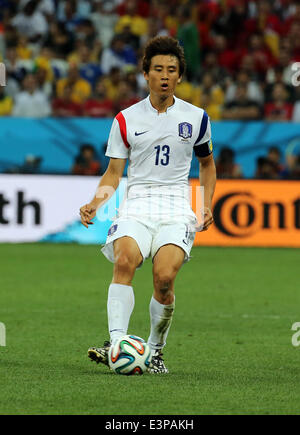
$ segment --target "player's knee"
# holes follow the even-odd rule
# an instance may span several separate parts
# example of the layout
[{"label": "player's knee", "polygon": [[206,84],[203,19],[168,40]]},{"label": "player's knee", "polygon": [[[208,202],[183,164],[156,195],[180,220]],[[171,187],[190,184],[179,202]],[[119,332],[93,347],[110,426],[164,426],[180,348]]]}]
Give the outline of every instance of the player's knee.
[{"label": "player's knee", "polygon": [[168,267],[158,267],[154,269],[154,281],[158,282],[161,286],[165,287],[171,285],[173,282],[175,278],[177,273],[177,269],[176,268],[171,266],[166,266]]},{"label": "player's knee", "polygon": [[118,273],[131,275],[135,271],[136,267],[134,260],[128,253],[121,253],[116,257],[115,262],[115,271]]},{"label": "player's knee", "polygon": [[170,297],[173,292],[172,288],[176,273],[171,269],[160,269],[162,270],[157,270],[154,274],[154,280],[156,292],[158,293],[161,300],[164,301],[170,298]]}]

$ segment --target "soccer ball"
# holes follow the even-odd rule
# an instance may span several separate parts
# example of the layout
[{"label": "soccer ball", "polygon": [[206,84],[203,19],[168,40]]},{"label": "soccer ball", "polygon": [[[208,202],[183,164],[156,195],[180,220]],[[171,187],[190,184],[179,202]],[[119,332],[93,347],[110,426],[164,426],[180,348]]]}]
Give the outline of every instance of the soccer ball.
[{"label": "soccer ball", "polygon": [[151,350],[148,344],[140,337],[132,335],[127,335],[120,338],[115,344],[110,347],[108,358],[110,368],[117,374],[125,375],[142,374],[146,371],[149,366],[151,357]]}]

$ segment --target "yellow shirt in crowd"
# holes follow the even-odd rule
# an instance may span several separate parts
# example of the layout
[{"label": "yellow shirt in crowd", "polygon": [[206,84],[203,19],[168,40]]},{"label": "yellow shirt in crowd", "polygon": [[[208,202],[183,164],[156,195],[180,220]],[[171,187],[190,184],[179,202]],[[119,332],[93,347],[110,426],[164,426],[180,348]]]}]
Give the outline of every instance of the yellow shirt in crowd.
[{"label": "yellow shirt in crowd", "polygon": [[[78,79],[72,87],[73,87],[73,89],[71,97],[72,101],[75,103],[81,104],[85,102],[87,98],[91,95],[91,87],[89,83],[85,80],[83,79]],[[68,81],[67,77],[62,79],[58,80],[56,89],[57,97],[61,98],[63,96],[64,92],[65,86],[68,85]]]},{"label": "yellow shirt in crowd", "polygon": [[11,97],[7,96],[2,99],[2,101],[0,98],[0,116],[7,116],[11,114],[13,106],[13,101]]}]

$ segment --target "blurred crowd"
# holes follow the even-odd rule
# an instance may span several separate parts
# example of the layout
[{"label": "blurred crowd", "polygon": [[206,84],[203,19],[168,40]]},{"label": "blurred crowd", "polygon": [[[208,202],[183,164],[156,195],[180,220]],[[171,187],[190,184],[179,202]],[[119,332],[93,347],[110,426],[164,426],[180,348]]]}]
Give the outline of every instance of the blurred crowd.
[{"label": "blurred crowd", "polygon": [[53,116],[58,117],[112,117],[121,110],[145,97],[148,93],[141,66],[143,48],[150,38],[157,35],[170,35],[177,38],[184,48],[188,68],[183,81],[177,88],[177,96],[205,109],[212,120],[250,120],[291,121],[300,122],[300,85],[300,68],[298,76],[293,65],[300,60],[300,1],[296,0],[197,0],[0,0],[0,61],[5,63],[7,72],[7,87],[0,87],[0,116],[37,117]]},{"label": "blurred crowd", "polygon": [[[274,180],[300,180],[300,148],[298,142],[296,146],[297,149],[287,149],[285,155],[282,154],[279,148],[275,146],[271,146],[268,150],[266,155],[262,155],[256,159],[256,167],[254,177],[255,179]],[[235,152],[229,147],[223,147],[220,152],[216,162],[217,175],[219,179],[240,179],[244,178],[243,172],[241,166],[235,162]]]}]

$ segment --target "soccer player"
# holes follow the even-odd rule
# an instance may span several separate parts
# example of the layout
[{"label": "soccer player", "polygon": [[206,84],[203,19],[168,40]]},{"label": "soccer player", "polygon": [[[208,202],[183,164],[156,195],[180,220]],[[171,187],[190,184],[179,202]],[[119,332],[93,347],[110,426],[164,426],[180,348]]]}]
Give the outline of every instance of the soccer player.
[{"label": "soccer player", "polygon": [[169,37],[154,37],[146,46],[143,61],[144,76],[149,85],[150,95],[145,99],[120,112],[114,119],[109,137],[106,155],[110,157],[110,163],[100,182],[96,195],[91,202],[80,209],[81,220],[83,225],[88,228],[96,214],[97,209],[106,202],[118,186],[124,170],[127,159],[129,160],[128,175],[127,196],[118,216],[109,230],[106,243],[102,251],[107,258],[114,263],[113,278],[109,288],[107,306],[110,341],[105,342],[103,348],[90,348],[87,355],[94,361],[108,365],[109,346],[127,333],[130,317],[134,307],[134,296],[132,281],[136,270],[147,257],[152,257],[154,293],[150,302],[150,313],[151,329],[148,343],[153,352],[149,369],[150,373],[168,373],[163,358],[162,350],[166,343],[175,307],[174,284],[176,276],[183,263],[187,261],[194,241],[197,219],[190,206],[188,178],[192,157],[194,151],[199,161],[200,171],[200,184],[204,189],[204,209],[202,230],[207,230],[213,221],[211,206],[216,180],[216,173],[212,150],[210,121],[205,111],[173,96],[177,84],[181,81],[185,68],[185,61],[183,51],[177,40]]}]

